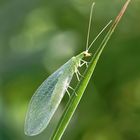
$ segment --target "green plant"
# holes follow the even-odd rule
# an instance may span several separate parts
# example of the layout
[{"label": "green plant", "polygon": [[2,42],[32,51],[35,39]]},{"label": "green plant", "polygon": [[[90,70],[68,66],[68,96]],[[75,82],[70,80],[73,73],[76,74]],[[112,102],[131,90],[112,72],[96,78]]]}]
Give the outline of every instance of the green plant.
[{"label": "green plant", "polygon": [[75,90],[75,91],[77,94],[77,96],[74,95],[76,93],[73,93],[73,96],[71,98],[67,104],[65,109],[59,122],[58,125],[55,130],[51,139],[52,140],[60,140],[69,122],[77,107],[81,99],[86,88],[93,73],[97,63],[100,57],[100,56],[106,45],[113,33],[126,10],[128,5],[130,2],[130,0],[127,0],[125,4],[120,12],[113,23],[105,37],[101,43],[99,47],[93,56],[89,66],[86,71],[85,70],[84,76],[80,82],[78,84]]}]

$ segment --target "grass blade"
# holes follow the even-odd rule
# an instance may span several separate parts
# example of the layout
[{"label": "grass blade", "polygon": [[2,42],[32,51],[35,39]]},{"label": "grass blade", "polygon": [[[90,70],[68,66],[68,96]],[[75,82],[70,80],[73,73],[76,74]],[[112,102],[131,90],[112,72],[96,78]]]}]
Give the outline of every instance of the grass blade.
[{"label": "grass blade", "polygon": [[87,86],[92,75],[102,52],[106,45],[113,33],[122,17],[126,10],[128,5],[130,2],[130,0],[127,0],[125,4],[120,12],[113,23],[105,37],[101,43],[99,47],[96,52],[92,58],[91,62],[89,66],[85,72],[84,77],[78,84],[76,88],[77,97],[73,93],[73,95],[67,104],[63,114],[62,115],[62,116],[51,139],[52,140],[60,140],[69,122],[77,107]]}]

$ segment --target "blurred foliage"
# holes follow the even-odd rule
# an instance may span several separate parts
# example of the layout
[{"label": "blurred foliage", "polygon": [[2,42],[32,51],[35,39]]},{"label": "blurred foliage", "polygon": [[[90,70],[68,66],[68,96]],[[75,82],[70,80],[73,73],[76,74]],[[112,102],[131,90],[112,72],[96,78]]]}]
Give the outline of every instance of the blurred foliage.
[{"label": "blurred foliage", "polygon": [[[41,82],[60,66],[74,55],[75,55],[84,50],[85,47],[86,37],[91,0],[58,0],[60,1],[52,0],[11,0],[1,0],[0,3],[0,140],[40,140],[46,140],[52,129],[44,131],[41,135],[34,137],[29,137],[25,136],[23,130],[25,113],[26,113],[28,103],[32,95]],[[140,0],[133,0],[130,5],[124,17],[104,52],[99,62],[93,77],[77,110],[63,138],[65,140],[140,140],[140,57],[140,27],[139,29],[140,21],[139,15],[140,11]],[[105,0],[95,0],[96,4],[94,11],[94,15],[93,28],[91,32],[91,41],[99,31],[108,21],[116,16],[126,0]],[[64,99],[51,124],[54,126],[62,112],[65,105],[68,100],[67,95]],[[93,46],[98,46],[100,39],[99,41]],[[72,85],[76,85],[74,79]]]}]

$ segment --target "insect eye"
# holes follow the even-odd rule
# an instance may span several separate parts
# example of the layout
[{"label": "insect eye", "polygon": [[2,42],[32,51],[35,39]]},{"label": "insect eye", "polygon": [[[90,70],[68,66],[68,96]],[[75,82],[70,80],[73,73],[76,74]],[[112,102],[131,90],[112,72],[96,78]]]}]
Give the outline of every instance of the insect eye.
[{"label": "insect eye", "polygon": [[93,54],[86,52],[82,53],[84,54],[84,57],[89,57]]}]

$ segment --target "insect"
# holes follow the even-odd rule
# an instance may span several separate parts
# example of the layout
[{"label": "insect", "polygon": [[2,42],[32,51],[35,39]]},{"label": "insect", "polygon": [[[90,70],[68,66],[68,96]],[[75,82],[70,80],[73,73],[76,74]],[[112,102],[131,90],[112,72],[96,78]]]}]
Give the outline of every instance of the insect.
[{"label": "insect", "polygon": [[88,68],[88,62],[86,62],[83,58],[92,56],[91,55],[89,52],[89,50],[93,44],[107,27],[110,25],[111,21],[105,26],[92,42],[89,46],[89,41],[90,31],[92,19],[93,8],[95,4],[94,2],[91,7],[90,14],[88,29],[86,46],[86,50],[81,53],[78,55],[73,57],[63,65],[56,71],[45,80],[36,91],[32,97],[29,104],[28,110],[26,115],[25,124],[24,130],[26,135],[31,136],[36,135],[40,133],[46,128],[55,112],[59,105],[66,91],[69,95],[68,88],[74,89],[73,88],[69,86],[71,81],[74,74],[76,74],[78,81],[80,81],[79,75],[80,77],[81,75],[78,69],[78,68],[84,66],[82,65],[86,65]]}]

